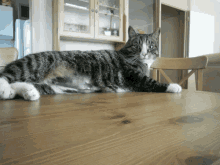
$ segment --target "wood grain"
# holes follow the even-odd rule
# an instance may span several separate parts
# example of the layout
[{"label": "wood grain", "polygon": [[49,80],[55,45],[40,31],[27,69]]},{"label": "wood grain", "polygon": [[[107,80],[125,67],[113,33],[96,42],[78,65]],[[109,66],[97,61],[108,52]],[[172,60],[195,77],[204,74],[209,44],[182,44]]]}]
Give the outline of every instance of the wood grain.
[{"label": "wood grain", "polygon": [[220,119],[220,94],[200,91],[192,92],[185,90],[180,94],[162,93],[126,93],[116,94],[112,93],[96,94],[81,94],[42,96],[39,101],[32,102],[24,101],[18,97],[16,100],[0,101],[0,164],[4,165],[19,164],[31,165],[35,164],[44,165],[67,164],[76,165],[143,165],[193,165],[198,165],[200,161],[204,164],[219,162],[220,156],[219,129]]}]

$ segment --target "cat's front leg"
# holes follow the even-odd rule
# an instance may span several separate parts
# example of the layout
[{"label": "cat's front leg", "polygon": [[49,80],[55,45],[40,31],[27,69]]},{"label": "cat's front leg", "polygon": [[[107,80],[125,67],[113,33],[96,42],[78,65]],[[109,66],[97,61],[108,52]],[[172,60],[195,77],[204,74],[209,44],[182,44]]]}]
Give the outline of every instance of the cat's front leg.
[{"label": "cat's front leg", "polygon": [[182,87],[178,84],[174,83],[173,84],[169,84],[169,86],[167,88],[166,92],[169,93],[180,93],[182,91]]}]

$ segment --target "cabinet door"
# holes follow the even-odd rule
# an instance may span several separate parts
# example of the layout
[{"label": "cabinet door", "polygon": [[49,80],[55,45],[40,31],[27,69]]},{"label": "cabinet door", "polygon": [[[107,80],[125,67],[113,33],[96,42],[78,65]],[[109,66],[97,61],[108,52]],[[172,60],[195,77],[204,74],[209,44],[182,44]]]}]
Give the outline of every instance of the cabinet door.
[{"label": "cabinet door", "polygon": [[98,39],[116,41],[123,41],[123,0],[95,0],[95,38]]},{"label": "cabinet door", "polygon": [[89,38],[94,38],[94,0],[61,0],[63,1],[59,1],[61,9],[60,15],[61,14],[60,24],[61,30],[60,28],[61,36],[62,37],[70,37]]}]

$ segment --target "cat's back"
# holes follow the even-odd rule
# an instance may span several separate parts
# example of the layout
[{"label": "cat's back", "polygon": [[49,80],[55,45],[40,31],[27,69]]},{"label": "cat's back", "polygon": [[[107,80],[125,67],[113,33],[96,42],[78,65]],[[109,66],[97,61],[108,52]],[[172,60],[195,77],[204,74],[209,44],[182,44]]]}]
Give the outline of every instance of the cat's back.
[{"label": "cat's back", "polygon": [[118,68],[120,64],[120,56],[118,52],[113,50],[90,50],[84,51],[78,50],[74,50],[72,51],[51,51],[39,52],[31,54],[28,55],[20,59],[13,62],[11,63],[18,64],[22,63],[20,64],[28,63],[33,65],[35,64],[39,64],[43,65],[48,64],[59,64],[64,62],[70,63],[74,63],[78,65],[87,65],[85,66],[91,65],[95,65],[101,63],[104,65],[113,65]]},{"label": "cat's back", "polygon": [[117,56],[118,54],[118,52],[114,50],[88,50],[84,51],[78,50],[74,50],[72,51],[60,51],[59,53],[64,56],[76,56],[74,57],[79,56],[94,56],[98,57],[107,56]]},{"label": "cat's back", "polygon": [[54,57],[56,58],[61,57],[75,57],[92,56],[100,57],[107,56],[117,56],[119,55],[117,51],[113,50],[88,50],[84,51],[78,50],[69,50],[65,51],[48,51],[33,53],[26,56],[18,60],[23,60],[27,58],[40,58],[44,59],[50,57]]},{"label": "cat's back", "polygon": [[120,58],[120,54],[117,51],[113,50],[91,50],[83,51],[79,50],[76,50],[72,51],[65,51],[57,52],[65,59],[67,59],[71,61],[73,60],[82,61],[94,61],[94,60],[98,62],[99,60],[99,62],[114,63],[118,63]]}]

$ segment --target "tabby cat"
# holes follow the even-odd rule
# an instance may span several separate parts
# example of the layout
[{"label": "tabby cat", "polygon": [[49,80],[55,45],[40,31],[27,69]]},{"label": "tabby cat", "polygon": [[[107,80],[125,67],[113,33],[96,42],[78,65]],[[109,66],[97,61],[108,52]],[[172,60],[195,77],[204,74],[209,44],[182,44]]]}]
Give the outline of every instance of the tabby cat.
[{"label": "tabby cat", "polygon": [[177,93],[182,91],[182,88],[177,84],[165,84],[157,82],[146,75],[146,64],[148,60],[147,56],[156,54],[158,51],[158,41],[160,29],[151,34],[137,34],[131,26],[128,30],[129,35],[129,39],[123,48],[118,51],[110,50],[86,51],[50,51],[32,54],[26,56],[21,59],[14,61],[7,65],[0,74],[0,99],[13,99],[16,95],[20,95],[26,100],[36,100],[40,98],[40,95],[51,94],[76,93],[107,92],[168,92]]}]

